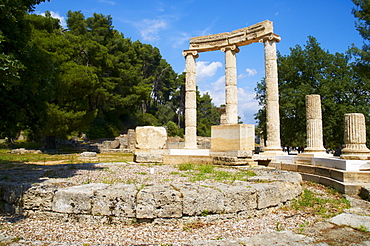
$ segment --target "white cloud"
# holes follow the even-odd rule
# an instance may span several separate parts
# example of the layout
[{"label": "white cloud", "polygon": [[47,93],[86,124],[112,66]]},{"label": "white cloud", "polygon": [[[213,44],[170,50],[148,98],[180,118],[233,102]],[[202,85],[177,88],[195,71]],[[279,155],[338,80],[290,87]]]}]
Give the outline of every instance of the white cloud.
[{"label": "white cloud", "polygon": [[256,113],[260,107],[256,99],[254,99],[255,97],[255,92],[253,91],[249,91],[239,87],[238,90],[238,114],[243,122],[243,123],[248,124],[255,124],[254,115]]},{"label": "white cloud", "polygon": [[191,37],[191,35],[185,32],[182,32],[177,35],[175,35],[171,37],[172,43],[173,48],[177,48],[182,46],[185,43],[189,43],[189,41]]},{"label": "white cloud", "polygon": [[242,79],[246,77],[249,77],[254,76],[258,73],[256,69],[247,68],[246,71],[246,73],[242,73],[238,75],[238,79]]},{"label": "white cloud", "polygon": [[[60,23],[61,26],[65,28],[67,27],[66,20],[65,22],[65,17],[60,15],[58,12],[50,11],[51,16],[54,18],[59,19]],[[45,13],[36,13],[43,16],[45,16]]]},{"label": "white cloud", "polygon": [[159,34],[160,30],[166,29],[167,25],[167,22],[163,20],[157,19],[144,19],[142,22],[136,25],[138,28],[143,39],[143,40],[148,41],[155,41],[160,40],[160,38]]},{"label": "white cloud", "polygon": [[115,5],[116,3],[116,2],[108,0],[99,0],[99,2],[103,3],[107,3],[111,5]]},{"label": "white cloud", "polygon": [[207,61],[197,61],[196,64],[197,75],[197,79],[199,79],[201,80],[202,78],[213,77],[216,73],[219,67],[222,67],[222,63],[220,62],[213,62],[211,63]]},{"label": "white cloud", "polygon": [[246,70],[248,78],[250,76],[255,76],[257,74],[257,70],[256,69],[252,69],[248,68]]},{"label": "white cloud", "polygon": [[[255,91],[250,91],[245,88],[238,87],[238,116],[240,116],[242,121],[246,124],[255,124],[254,115],[260,107],[255,97]],[[219,107],[221,104],[225,104],[225,76],[222,76],[212,83],[210,89],[205,90],[199,89],[202,94],[207,93],[211,96],[213,104]]]},{"label": "white cloud", "polygon": [[211,96],[213,104],[217,106],[220,106],[221,104],[225,104],[225,76],[223,76],[218,79],[215,82],[211,83],[211,89],[205,90],[207,91],[201,91],[203,90],[199,89],[202,94],[207,93]]}]

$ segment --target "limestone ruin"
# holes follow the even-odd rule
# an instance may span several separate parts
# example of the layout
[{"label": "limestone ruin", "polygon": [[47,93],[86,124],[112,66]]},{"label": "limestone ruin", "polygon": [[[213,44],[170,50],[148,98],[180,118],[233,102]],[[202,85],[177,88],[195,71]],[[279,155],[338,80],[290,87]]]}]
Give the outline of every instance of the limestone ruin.
[{"label": "limestone ruin", "polygon": [[[226,125],[238,125],[238,115],[237,110],[238,106],[237,89],[236,54],[240,51],[238,47],[258,42],[264,43],[265,51],[266,86],[267,132],[266,151],[269,152],[281,153],[280,138],[280,125],[278,95],[278,84],[276,54],[276,42],[280,42],[280,37],[273,33],[273,25],[271,21],[266,20],[257,24],[244,28],[228,32],[212,35],[196,37],[190,39],[190,45],[189,49],[182,52],[186,60],[186,74],[185,119],[185,148],[190,149],[197,149],[196,142],[196,64],[195,59],[199,57],[199,53],[218,50],[225,52],[225,101],[226,105],[225,114],[222,122]],[[235,131],[240,132],[240,128]],[[217,127],[211,128],[216,130]],[[236,139],[234,141],[241,141]]]},{"label": "limestone ruin", "polygon": [[345,126],[344,139],[345,147],[342,151],[340,158],[344,159],[361,160],[361,159],[366,160],[370,160],[370,150],[366,146],[366,131],[365,118],[363,114],[357,113],[352,113],[348,114],[345,114]]}]

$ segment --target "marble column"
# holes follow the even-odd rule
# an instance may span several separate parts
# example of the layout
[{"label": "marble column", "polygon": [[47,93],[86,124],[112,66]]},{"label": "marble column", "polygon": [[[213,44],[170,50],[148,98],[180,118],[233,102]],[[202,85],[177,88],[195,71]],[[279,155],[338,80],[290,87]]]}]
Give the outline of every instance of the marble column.
[{"label": "marble column", "polygon": [[230,46],[221,48],[221,51],[225,52],[225,100],[226,108],[225,115],[224,124],[228,125],[233,124],[238,124],[238,105],[237,86],[237,82],[236,59],[236,55],[239,51],[239,48],[235,45]]},{"label": "marble column", "polygon": [[370,150],[366,146],[366,127],[365,118],[363,114],[359,113],[351,113],[343,115],[345,116],[344,128],[345,126],[344,139],[345,147],[342,151],[340,158],[345,159],[361,160],[365,160],[370,159]]},{"label": "marble column", "polygon": [[321,100],[320,95],[306,95],[306,112],[307,128],[306,126],[307,132],[307,146],[304,151],[307,152],[324,152],[326,151],[323,145],[323,136],[322,123],[322,119]]},{"label": "marble column", "polygon": [[197,51],[190,51],[188,50],[183,52],[186,62],[186,74],[185,97],[185,147],[183,148],[190,149],[197,149],[197,135],[196,124],[197,120],[196,105],[196,64],[195,59],[199,57]]},{"label": "marble column", "polygon": [[270,153],[274,152],[282,153],[280,135],[280,124],[279,105],[278,82],[278,74],[276,52],[276,42],[280,42],[280,37],[273,36],[269,36],[264,38],[260,42],[264,42],[265,64],[265,72],[266,94],[266,132],[267,136],[266,141],[265,152]]}]

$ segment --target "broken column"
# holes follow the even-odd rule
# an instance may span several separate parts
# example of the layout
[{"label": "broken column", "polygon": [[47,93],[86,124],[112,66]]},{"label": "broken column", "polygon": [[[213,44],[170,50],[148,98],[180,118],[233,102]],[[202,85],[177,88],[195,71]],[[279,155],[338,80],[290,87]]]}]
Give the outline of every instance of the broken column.
[{"label": "broken column", "polygon": [[196,108],[196,64],[195,60],[198,56],[197,51],[188,51],[190,50],[182,52],[186,60],[186,74],[185,97],[185,134],[184,139],[185,137],[185,147],[183,148],[190,149],[197,149],[197,136],[196,131],[197,133],[196,126],[197,119]]},{"label": "broken column", "polygon": [[226,66],[225,75],[225,102],[226,106],[225,119],[225,124],[238,124],[238,105],[237,86],[237,82],[236,59],[236,55],[239,51],[239,48],[235,45],[230,46],[221,48],[221,51],[225,52],[225,68]]},{"label": "broken column", "polygon": [[343,159],[361,160],[365,160],[370,159],[370,150],[366,146],[366,127],[365,118],[363,114],[359,113],[351,113],[345,114],[345,118],[344,127],[345,127],[344,138],[345,147],[342,151],[340,158]]},{"label": "broken column", "polygon": [[281,148],[280,133],[280,126],[279,105],[278,82],[278,75],[276,53],[276,42],[280,42],[280,37],[271,35],[259,41],[264,43],[265,61],[265,71],[266,93],[266,124],[267,136],[265,149],[265,153],[268,154],[272,153],[281,154],[283,153]]},{"label": "broken column", "polygon": [[320,95],[306,95],[306,110],[307,128],[306,126],[307,132],[307,147],[305,148],[305,152],[314,153],[325,153],[326,151],[323,145],[322,119],[321,100]]}]

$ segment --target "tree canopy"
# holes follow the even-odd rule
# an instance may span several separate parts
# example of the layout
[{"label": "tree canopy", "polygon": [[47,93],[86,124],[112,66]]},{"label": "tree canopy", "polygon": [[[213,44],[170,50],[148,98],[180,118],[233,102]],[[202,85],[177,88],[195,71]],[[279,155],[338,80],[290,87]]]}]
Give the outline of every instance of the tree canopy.
[{"label": "tree canopy", "polygon": [[[168,126],[172,135],[182,135],[184,124],[184,74],[178,75],[161,55],[158,48],[125,38],[124,34],[114,29],[112,16],[94,13],[92,17],[86,18],[81,11],[68,11],[66,21],[69,29],[62,29],[58,19],[52,18],[49,12],[42,16],[29,13],[34,5],[43,1],[10,1],[0,6],[1,11],[14,11],[7,13],[8,19],[3,19],[0,34],[0,80],[0,105],[3,109],[0,114],[0,136],[13,137],[21,130],[27,130],[34,137],[44,136],[52,139],[56,137],[64,138],[71,134],[86,133],[91,138],[103,138],[116,136],[130,128],[141,125]],[[210,135],[210,124],[217,123],[217,111],[209,95],[198,96],[200,109],[198,113],[201,124],[198,133],[202,135]],[[21,8],[15,8],[21,2],[25,6]],[[10,31],[13,24],[15,32]],[[20,22],[14,22],[14,18]]]},{"label": "tree canopy", "polygon": [[[317,41],[314,37],[309,37],[307,43],[302,47],[298,45],[290,49],[290,54],[285,56],[278,54],[279,85],[280,101],[281,135],[282,145],[287,146],[306,146],[306,116],[305,95],[316,94],[321,95],[323,124],[324,145],[329,148],[334,148],[339,145],[343,144],[344,124],[344,113],[363,113],[368,116],[370,110],[370,106],[368,102],[368,98],[364,100],[363,95],[369,92],[362,82],[362,80],[354,70],[347,55],[338,53],[332,54],[322,49]],[[262,106],[265,104],[265,84],[263,80],[258,85],[256,89],[257,93],[257,98]],[[265,108],[263,107],[256,116],[260,123],[260,127],[265,129]]]}]

